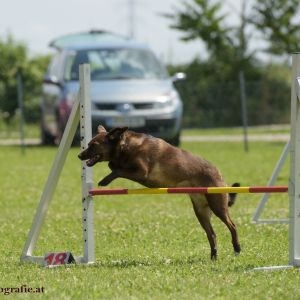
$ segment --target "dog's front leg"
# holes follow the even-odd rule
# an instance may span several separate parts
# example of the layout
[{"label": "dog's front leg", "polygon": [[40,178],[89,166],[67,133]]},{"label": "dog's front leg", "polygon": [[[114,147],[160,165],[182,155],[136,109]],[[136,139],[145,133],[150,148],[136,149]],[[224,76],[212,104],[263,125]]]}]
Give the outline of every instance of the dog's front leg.
[{"label": "dog's front leg", "polygon": [[148,166],[144,163],[144,161],[139,159],[134,162],[134,164],[132,164],[130,168],[126,169],[119,169],[118,172],[118,177],[119,177],[131,180],[137,182],[141,184],[145,184],[148,178],[148,174],[149,174],[148,170]]},{"label": "dog's front leg", "polygon": [[135,181],[139,183],[143,184],[146,182],[148,175],[148,169],[146,164],[141,160],[137,160],[131,167],[127,169],[128,168],[122,169],[123,168],[114,169],[113,170],[114,166],[113,164],[109,164],[109,166],[112,170],[112,172],[104,178],[97,184],[100,186],[105,186],[107,185],[115,179],[118,178],[123,178]]},{"label": "dog's front leg", "polygon": [[99,180],[98,186],[106,186],[112,182],[114,180],[119,177],[119,175],[116,171],[112,171],[110,174],[105,177],[100,181]]}]

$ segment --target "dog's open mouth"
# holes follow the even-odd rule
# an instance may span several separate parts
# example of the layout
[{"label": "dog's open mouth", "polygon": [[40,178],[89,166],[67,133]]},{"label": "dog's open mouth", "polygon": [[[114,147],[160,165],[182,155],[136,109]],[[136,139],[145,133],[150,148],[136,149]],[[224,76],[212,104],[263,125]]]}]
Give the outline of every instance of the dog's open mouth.
[{"label": "dog's open mouth", "polygon": [[91,167],[95,165],[96,163],[100,161],[101,157],[102,156],[98,154],[86,161],[86,165],[89,167]]}]

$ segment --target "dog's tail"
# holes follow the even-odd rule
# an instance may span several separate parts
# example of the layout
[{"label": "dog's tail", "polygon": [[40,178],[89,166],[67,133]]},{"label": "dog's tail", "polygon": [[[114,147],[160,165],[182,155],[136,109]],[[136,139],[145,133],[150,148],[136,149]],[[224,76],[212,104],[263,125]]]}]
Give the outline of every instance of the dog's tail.
[{"label": "dog's tail", "polygon": [[[237,195],[237,193],[229,193],[229,197],[228,206],[230,207],[234,205]],[[240,187],[240,183],[235,183],[231,186],[234,187]]]}]

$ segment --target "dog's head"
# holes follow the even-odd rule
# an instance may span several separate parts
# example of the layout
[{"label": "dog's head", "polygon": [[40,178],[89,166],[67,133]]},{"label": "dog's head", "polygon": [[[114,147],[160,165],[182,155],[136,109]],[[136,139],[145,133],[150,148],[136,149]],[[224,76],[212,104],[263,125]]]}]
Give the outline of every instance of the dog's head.
[{"label": "dog's head", "polygon": [[106,130],[103,126],[99,125],[98,128],[98,134],[88,143],[88,147],[78,155],[80,160],[87,160],[86,164],[90,167],[94,166],[96,163],[104,161],[110,161],[111,155],[114,151],[118,144],[122,138],[124,132],[128,130],[128,127],[116,128],[113,129],[108,132]]}]

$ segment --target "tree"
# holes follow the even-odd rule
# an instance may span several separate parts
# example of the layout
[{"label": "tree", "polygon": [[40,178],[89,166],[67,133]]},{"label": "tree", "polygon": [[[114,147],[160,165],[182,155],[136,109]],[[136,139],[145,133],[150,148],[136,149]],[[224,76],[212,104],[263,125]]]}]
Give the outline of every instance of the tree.
[{"label": "tree", "polygon": [[188,41],[200,38],[206,45],[208,50],[217,56],[221,49],[227,48],[229,42],[228,37],[229,28],[221,25],[226,15],[220,15],[221,2],[210,4],[208,0],[193,0],[192,3],[184,2],[182,11],[178,11],[174,14],[164,14],[167,17],[176,21],[170,27],[184,32],[185,33],[181,40]]},{"label": "tree", "polygon": [[296,22],[296,17],[300,7],[300,4],[298,0],[260,0],[254,4],[251,22],[263,34],[265,39],[270,42],[266,51],[276,55],[285,55],[300,50],[300,24]]},{"label": "tree", "polygon": [[17,102],[16,81],[15,79],[18,69],[22,68],[26,65],[27,49],[24,44],[15,42],[10,34],[5,40],[0,40],[0,86],[1,84],[0,93],[0,109],[6,113],[10,117],[12,116],[17,106]]},{"label": "tree", "polygon": [[200,0],[191,0],[182,3],[182,8],[177,10],[172,14],[165,14],[166,17],[172,20],[171,28],[182,31],[184,35],[181,40],[187,41],[199,39],[205,44],[211,60],[216,60],[222,71],[228,66],[235,72],[240,68],[244,69],[254,57],[248,46],[248,35],[246,32],[246,27],[249,26],[246,15],[246,1],[243,0],[242,4],[242,8],[240,16],[240,25],[237,27],[228,27],[225,22],[227,15],[222,13],[222,1]]},{"label": "tree", "polygon": [[26,105],[25,113],[32,118],[37,118],[38,103],[37,102],[41,92],[41,85],[43,76],[49,61],[49,56],[37,56],[33,58],[29,58],[28,50],[25,44],[14,40],[13,36],[9,35],[5,38],[0,40],[0,110],[6,114],[7,116],[6,120],[9,121],[15,114],[17,107],[17,95],[16,78],[17,72],[21,72],[23,81],[24,95],[24,101]]},{"label": "tree", "polygon": [[[201,40],[206,46],[209,56],[207,60],[196,59],[182,69],[187,72],[187,79],[184,85],[178,87],[185,103],[184,126],[236,126],[241,124],[239,109],[239,90],[238,75],[240,71],[244,72],[246,79],[246,86],[248,102],[249,123],[253,125],[286,122],[289,117],[289,109],[288,98],[290,88],[287,82],[272,76],[264,67],[264,63],[260,62],[257,57],[258,49],[252,50],[249,45],[252,37],[258,31],[263,32],[262,38],[270,44],[269,52],[278,55],[285,53],[291,49],[297,47],[298,40],[298,24],[288,22],[296,15],[298,4],[293,0],[259,0],[251,5],[245,0],[241,0],[241,10],[239,16],[239,25],[230,27],[226,23],[228,16],[223,13],[221,0],[184,0],[180,8],[175,9],[174,13],[165,15],[171,20],[171,27],[182,32],[184,41]],[[284,33],[289,34],[287,38]]]},{"label": "tree", "polygon": [[282,55],[291,53],[300,49],[300,24],[297,20],[300,4],[298,0],[258,0],[250,7],[246,0],[241,0],[240,24],[235,27],[228,27],[225,22],[227,16],[222,13],[222,1],[218,0],[192,0],[182,2],[182,8],[177,10],[172,14],[164,15],[172,20],[171,28],[179,30],[184,33],[182,40],[186,41],[198,39],[204,42],[211,57],[231,63],[234,61],[241,65],[255,57],[255,52],[249,51],[249,42],[254,31],[262,33],[261,39],[267,42],[269,45],[266,51],[276,55]]}]

